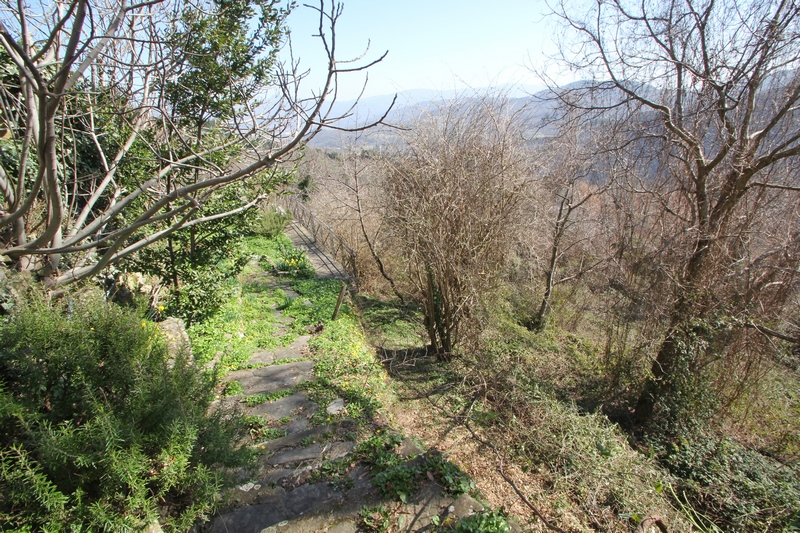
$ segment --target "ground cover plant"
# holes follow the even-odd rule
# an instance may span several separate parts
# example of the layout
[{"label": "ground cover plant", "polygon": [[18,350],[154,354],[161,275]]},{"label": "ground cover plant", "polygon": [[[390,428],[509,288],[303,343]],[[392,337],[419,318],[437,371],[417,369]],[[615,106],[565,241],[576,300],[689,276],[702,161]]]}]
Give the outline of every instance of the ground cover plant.
[{"label": "ground cover plant", "polygon": [[[215,328],[203,329],[204,322],[190,329],[196,343],[207,353],[218,349],[222,351],[217,368],[223,371],[248,367],[244,355],[255,347],[244,340],[252,336],[249,323],[257,322],[256,317],[250,317],[248,309],[257,301],[264,321],[276,327],[271,310],[278,310],[292,321],[279,326],[286,332],[273,342],[285,345],[311,329],[315,332],[308,342],[310,358],[314,360],[315,379],[276,393],[241,397],[240,401],[249,406],[271,401],[298,391],[305,391],[311,401],[323,407],[338,399],[343,401],[344,408],[339,414],[329,414],[325,408],[318,409],[310,418],[311,425],[334,427],[341,421],[345,430],[331,429],[318,437],[310,437],[299,445],[307,446],[316,440],[344,439],[359,442],[355,455],[325,462],[310,475],[309,482],[325,481],[339,489],[348,489],[354,481],[347,476],[360,461],[371,466],[374,484],[385,498],[406,503],[424,481],[435,480],[450,494],[457,495],[474,489],[474,484],[467,474],[439,454],[429,453],[414,462],[398,455],[396,447],[404,438],[384,426],[382,411],[393,400],[385,369],[366,337],[354,308],[346,300],[335,321],[332,317],[342,282],[307,276],[307,272],[285,268],[288,263],[304,264],[309,260],[293,248],[284,234],[272,237],[252,236],[244,240],[254,259],[232,283],[231,300],[218,311],[226,317],[217,323],[214,315],[206,320]],[[289,417],[270,422],[256,415],[244,418],[252,441],[261,442],[284,436]],[[408,318],[395,334],[401,337],[415,330],[414,319]],[[221,395],[241,395],[241,385],[232,381],[221,391]],[[378,520],[366,515],[365,524],[379,527]],[[375,308],[392,314],[392,306],[379,306]],[[410,317],[419,317],[411,309],[405,309]],[[213,330],[217,327],[223,328],[223,335]]]},{"label": "ground cover plant", "polygon": [[[674,481],[672,475],[655,461],[630,446],[622,432],[602,414],[584,412],[562,395],[574,385],[566,382],[560,390],[536,379],[533,369],[538,356],[554,351],[576,361],[592,354],[593,347],[576,341],[573,335],[564,335],[546,331],[538,333],[504,326],[498,335],[496,323],[487,323],[479,361],[465,358],[449,362],[439,360],[414,343],[414,336],[408,335],[406,349],[399,346],[383,352],[398,395],[420,399],[410,405],[431,423],[446,426],[468,424],[484,442],[479,453],[492,456],[497,451],[527,476],[525,483],[537,486],[537,492],[527,494],[557,525],[571,529],[565,524],[594,523],[611,530],[632,530],[647,516],[658,515],[677,530],[691,525],[671,504],[665,489]],[[395,330],[393,313],[363,313],[366,329],[382,339],[382,329]],[[459,525],[462,531],[475,531],[501,520],[501,515],[489,514]],[[472,480],[460,475],[458,469],[440,468],[437,475],[464,490]],[[459,462],[469,471],[474,458],[458,456]],[[530,508],[517,518],[530,517]],[[493,444],[494,450],[485,446],[486,441]]]},{"label": "ground cover plant", "polygon": [[237,416],[208,407],[214,396],[215,376],[203,373],[182,354],[169,357],[166,344],[155,325],[133,312],[105,302],[99,294],[87,293],[73,295],[53,304],[37,298],[17,303],[16,311],[0,324],[0,366],[2,370],[0,381],[0,524],[19,531],[138,531],[158,518],[166,531],[186,531],[196,519],[207,516],[224,481],[219,467],[243,464],[250,453],[236,447],[247,428]]},{"label": "ground cover plant", "polygon": [[[297,335],[291,333],[283,337],[277,335],[277,325],[274,320],[274,310],[287,305],[286,295],[270,278],[259,275],[258,264],[246,264],[238,277],[226,280],[226,298],[215,313],[189,328],[188,332],[192,341],[193,352],[199,363],[207,363],[217,357],[223,371],[240,367],[259,349],[267,349],[290,343]],[[288,240],[282,235],[273,238],[251,235],[242,239],[242,248],[249,258],[256,258],[262,262],[274,261],[281,257],[281,251]]]}]

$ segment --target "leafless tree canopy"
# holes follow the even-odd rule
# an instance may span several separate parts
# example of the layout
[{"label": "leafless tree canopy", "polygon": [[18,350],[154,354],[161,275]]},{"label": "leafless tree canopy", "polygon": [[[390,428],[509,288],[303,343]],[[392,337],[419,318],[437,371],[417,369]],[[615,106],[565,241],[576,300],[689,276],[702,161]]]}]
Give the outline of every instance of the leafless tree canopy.
[{"label": "leafless tree canopy", "polygon": [[[786,197],[800,191],[797,175],[800,135],[797,107],[800,96],[800,6],[790,1],[751,2],[734,0],[706,1],[632,2],[614,0],[594,3],[583,17],[575,6],[557,5],[557,12],[579,40],[579,60],[571,59],[571,65],[592,75],[594,80],[559,94],[568,107],[588,120],[626,121],[626,134],[615,140],[620,158],[632,162],[626,189],[638,193],[637,208],[654,214],[649,239],[651,264],[669,286],[664,340],[652,370],[654,380],[641,397],[637,413],[642,420],[651,417],[657,397],[669,392],[668,377],[677,370],[680,340],[691,324],[725,315],[739,326],[777,323],[796,282],[800,228],[798,213]],[[695,369],[703,365],[698,356],[688,366]],[[730,343],[736,337],[721,333]]]},{"label": "leafless tree canopy", "polygon": [[[319,40],[327,56],[325,84],[312,92],[300,86],[306,74],[295,60],[272,64],[265,75],[225,81],[195,80],[200,87],[217,83],[216,92],[234,103],[217,116],[210,112],[211,99],[182,116],[175,111],[198,93],[198,87],[180,86],[190,63],[192,33],[186,30],[186,12],[195,17],[213,17],[216,4],[204,1],[158,0],[136,3],[99,0],[77,0],[65,3],[6,2],[0,9],[0,61],[3,67],[0,91],[4,158],[0,165],[0,221],[1,253],[20,268],[39,271],[46,283],[56,286],[92,276],[107,266],[182,228],[253,207],[270,184],[266,172],[290,157],[323,127],[335,127],[338,118],[330,113],[340,75],[370,67],[370,63],[339,62],[336,55],[336,28],[342,6],[322,1],[314,8],[319,16]],[[222,188],[259,176],[263,185],[222,210],[202,209],[209,199]],[[279,27],[285,14],[274,1],[256,3],[264,24]],[[99,171],[88,173],[74,153],[88,145]],[[135,176],[121,175],[124,169],[144,160],[151,166]],[[284,32],[280,28],[270,44],[278,47]],[[274,56],[275,46],[265,46],[265,54]]]}]

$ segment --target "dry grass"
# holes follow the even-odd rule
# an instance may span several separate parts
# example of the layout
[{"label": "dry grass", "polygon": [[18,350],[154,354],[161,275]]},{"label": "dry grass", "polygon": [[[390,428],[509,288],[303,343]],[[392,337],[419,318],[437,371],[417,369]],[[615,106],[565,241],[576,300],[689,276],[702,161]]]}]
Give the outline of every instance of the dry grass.
[{"label": "dry grass", "polygon": [[[636,523],[627,516],[661,516],[676,531],[687,531],[691,528],[671,506],[661,490],[669,481],[669,476],[652,461],[629,447],[622,433],[600,415],[583,415],[573,407],[544,396],[531,399],[516,412],[529,414],[525,421],[519,415],[513,427],[482,406],[472,409],[473,428],[483,440],[490,442],[505,454],[504,471],[539,511],[564,530],[569,532],[608,531],[635,531]],[[453,420],[451,411],[464,412],[463,399],[450,388],[450,394],[440,394],[457,375],[443,376],[431,368],[437,364],[429,359],[417,359],[413,367],[408,360],[402,365],[388,365],[401,401],[390,407],[392,423],[404,432],[421,438],[427,445],[443,451],[473,477],[484,499],[493,507],[504,508],[525,527],[532,531],[549,531],[545,525],[518,496],[500,474],[498,457],[493,449],[476,441],[466,428]],[[433,389],[433,394],[422,394]]]}]

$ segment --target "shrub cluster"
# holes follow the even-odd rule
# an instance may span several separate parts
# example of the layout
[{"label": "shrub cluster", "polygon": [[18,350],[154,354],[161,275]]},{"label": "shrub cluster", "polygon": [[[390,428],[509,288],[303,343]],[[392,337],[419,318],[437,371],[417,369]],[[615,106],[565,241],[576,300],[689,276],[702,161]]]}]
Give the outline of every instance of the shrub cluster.
[{"label": "shrub cluster", "polygon": [[241,464],[248,452],[235,447],[244,429],[239,417],[209,409],[215,379],[203,375],[182,353],[171,360],[157,326],[97,297],[85,296],[65,303],[51,304],[35,300],[20,306],[0,327],[0,528],[24,531],[138,531],[158,518],[166,531],[184,531],[210,510],[223,481],[215,466]]},{"label": "shrub cluster", "polygon": [[690,440],[683,439],[671,445],[662,461],[680,479],[677,496],[681,503],[690,503],[695,521],[706,527],[712,522],[723,526],[727,531],[797,531],[800,527],[800,474],[795,466],[782,464],[754,451],[749,450],[731,439],[706,435]]},{"label": "shrub cluster", "polygon": [[252,223],[251,228],[254,234],[269,238],[273,238],[281,235],[283,231],[292,218],[291,214],[279,210],[272,206],[264,206],[259,209],[258,214]]}]

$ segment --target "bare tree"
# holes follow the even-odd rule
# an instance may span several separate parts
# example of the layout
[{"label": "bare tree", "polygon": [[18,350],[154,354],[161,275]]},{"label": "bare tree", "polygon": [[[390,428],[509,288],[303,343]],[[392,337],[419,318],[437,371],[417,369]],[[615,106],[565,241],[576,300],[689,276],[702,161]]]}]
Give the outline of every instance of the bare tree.
[{"label": "bare tree", "polygon": [[[579,124],[572,124],[568,121],[563,123],[558,135],[546,143],[539,152],[542,157],[548,156],[543,168],[544,176],[539,191],[545,214],[544,222],[550,226],[543,252],[544,257],[541,263],[541,275],[544,287],[538,309],[526,325],[531,329],[539,330],[543,328],[550,309],[553,292],[557,286],[580,278],[604,262],[603,254],[587,253],[591,247],[587,246],[594,236],[582,211],[594,199],[607,191],[613,181],[613,169],[598,169],[599,156],[593,150],[596,146],[595,133]],[[572,254],[576,262],[565,269],[565,264]]]},{"label": "bare tree", "polygon": [[[283,24],[287,12],[271,0],[245,2],[241,9],[256,20],[243,35],[230,35],[222,26],[208,42],[238,39],[229,46],[253,49],[253,31],[265,30],[260,47],[268,59],[263,72],[224,70],[213,77],[202,61],[210,56],[212,64],[224,63],[221,53],[196,42],[198,27],[190,26],[198,15],[212,21],[222,15],[213,1],[151,0],[145,2],[77,0],[29,7],[23,1],[6,3],[0,10],[0,62],[3,66],[0,99],[7,157],[0,161],[2,254],[19,268],[38,271],[47,285],[58,286],[95,275],[104,268],[179,230],[254,207],[270,186],[270,171],[292,156],[324,127],[334,127],[341,117],[331,114],[340,75],[365,69],[382,59],[360,65],[336,59],[336,27],[343,8],[322,0],[313,8],[319,16],[318,37],[327,57],[327,72],[322,87],[312,94],[300,89],[305,74],[293,57],[285,63],[276,62],[274,53],[285,35]],[[231,184],[262,179],[246,198],[217,210],[203,209],[213,195]],[[230,63],[263,60],[261,55],[234,57]]]},{"label": "bare tree", "polygon": [[[628,133],[619,139],[620,159],[635,160],[638,173],[630,182],[639,193],[653,198],[661,208],[657,265],[670,287],[663,337],[648,380],[636,405],[636,419],[646,423],[669,409],[666,403],[677,397],[681,383],[703,373],[710,358],[719,358],[747,328],[755,328],[762,336],[771,334],[768,327],[796,286],[798,222],[795,215],[775,222],[783,238],[768,238],[761,214],[800,190],[796,177],[800,142],[800,69],[800,6],[791,1],[696,0],[644,1],[606,0],[594,2],[585,17],[561,2],[555,10],[576,37],[582,57],[575,59],[565,51],[567,62],[596,79],[560,95],[572,110],[584,111],[592,120],[627,117]],[[796,340],[797,332],[780,334]]]},{"label": "bare tree", "polygon": [[476,319],[481,301],[491,290],[500,277],[517,219],[522,191],[528,179],[526,155],[523,145],[519,110],[515,111],[505,101],[487,97],[458,99],[434,109],[428,117],[410,129],[404,149],[390,160],[391,167],[387,176],[388,214],[390,225],[402,246],[409,273],[415,285],[415,296],[425,309],[425,323],[433,349],[441,358],[453,357],[456,346],[466,337],[464,330],[467,323]]},{"label": "bare tree", "polygon": [[364,245],[369,255],[365,260],[373,263],[379,274],[389,285],[392,291],[403,305],[406,301],[383,259],[388,232],[385,226],[385,207],[382,200],[384,163],[380,153],[363,144],[364,139],[360,134],[346,143],[345,149],[337,153],[335,158],[326,158],[324,168],[317,171],[319,175],[319,194],[314,195],[315,210],[321,217],[327,219],[339,232],[351,229],[348,240],[351,247],[356,250],[356,260],[359,265],[359,278],[362,288],[365,281],[365,276],[360,265],[364,265]]}]

